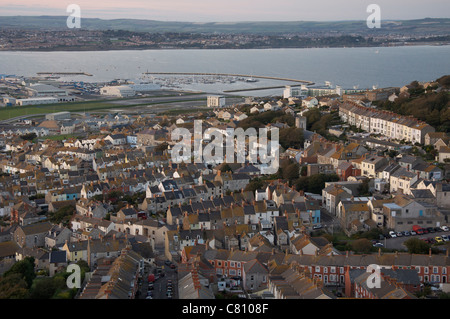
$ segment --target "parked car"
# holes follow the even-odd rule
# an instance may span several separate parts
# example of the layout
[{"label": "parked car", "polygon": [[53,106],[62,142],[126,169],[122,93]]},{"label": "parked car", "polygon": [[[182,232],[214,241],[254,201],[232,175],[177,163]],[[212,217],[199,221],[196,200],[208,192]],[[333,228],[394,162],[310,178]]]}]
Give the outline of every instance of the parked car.
[{"label": "parked car", "polygon": [[313,226],[313,230],[321,229],[322,227],[322,225],[321,224],[317,224]]},{"label": "parked car", "polygon": [[434,230],[437,232],[442,232],[443,230],[439,227],[434,227]]},{"label": "parked car", "polygon": [[431,233],[435,233],[435,231],[433,227],[430,227],[426,229],[429,231],[427,232]]},{"label": "parked car", "polygon": [[378,242],[374,244],[373,243],[373,247],[377,247],[380,248],[385,246],[381,243],[379,242]]},{"label": "parked car", "polygon": [[403,235],[403,233],[402,232],[398,232],[396,233],[397,237],[402,237]]},{"label": "parked car", "polygon": [[409,236],[412,234],[408,231],[405,231],[403,232],[404,236]]},{"label": "parked car", "polygon": [[444,234],[442,235],[441,236],[444,242],[446,242],[450,240],[449,236]]},{"label": "parked car", "polygon": [[428,237],[429,243],[434,244],[436,243],[434,242],[436,242],[434,238],[429,237],[429,239]]},{"label": "parked car", "polygon": [[392,238],[396,238],[397,237],[397,233],[393,231],[390,231],[389,234]]},{"label": "parked car", "polygon": [[410,234],[414,236],[418,234],[414,231],[409,232],[412,233]]},{"label": "parked car", "polygon": [[450,230],[449,227],[444,225],[445,226],[441,226],[441,229],[444,231],[449,231]]},{"label": "parked car", "polygon": [[430,232],[425,228],[421,229],[423,230],[423,234],[427,234]]},{"label": "parked car", "polygon": [[438,243],[443,243],[444,242],[442,238],[443,237],[437,236],[435,238],[435,242]]}]

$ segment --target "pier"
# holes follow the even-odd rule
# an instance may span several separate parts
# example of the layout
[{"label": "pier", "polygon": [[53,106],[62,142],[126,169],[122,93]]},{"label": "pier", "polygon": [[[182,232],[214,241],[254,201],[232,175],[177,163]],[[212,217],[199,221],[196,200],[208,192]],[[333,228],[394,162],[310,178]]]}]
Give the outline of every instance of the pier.
[{"label": "pier", "polygon": [[[239,89],[228,90],[224,90],[223,93],[228,93],[243,92],[250,91],[263,90],[278,89],[282,89],[286,87],[287,86],[272,86],[270,87],[259,87],[255,88]],[[290,85],[291,87],[295,87],[302,86],[299,84],[295,85],[295,84],[294,85]]]},{"label": "pier", "polygon": [[92,76],[94,75],[84,72],[37,72],[37,75],[51,75],[49,76],[56,75],[79,75]]}]

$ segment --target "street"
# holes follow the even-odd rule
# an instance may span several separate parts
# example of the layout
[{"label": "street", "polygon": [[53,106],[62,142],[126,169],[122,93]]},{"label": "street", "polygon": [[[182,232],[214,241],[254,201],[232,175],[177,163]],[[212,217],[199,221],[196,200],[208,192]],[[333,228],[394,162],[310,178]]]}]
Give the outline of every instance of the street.
[{"label": "street", "polygon": [[153,290],[149,290],[152,292],[152,299],[169,299],[166,293],[167,293],[168,281],[171,280],[172,284],[172,295],[171,299],[178,299],[178,293],[177,269],[172,269],[167,265],[165,264],[165,260],[157,258],[156,261],[156,267],[151,267],[147,265],[143,278],[142,286],[140,288],[140,292],[139,299],[146,299],[149,285],[147,278],[148,278],[149,274],[154,274],[156,279],[153,283]]}]

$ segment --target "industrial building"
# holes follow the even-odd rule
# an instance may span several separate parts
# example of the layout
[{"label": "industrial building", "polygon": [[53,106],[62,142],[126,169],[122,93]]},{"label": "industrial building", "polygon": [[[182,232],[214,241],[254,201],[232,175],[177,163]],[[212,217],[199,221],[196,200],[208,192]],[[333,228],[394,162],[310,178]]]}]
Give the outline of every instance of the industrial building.
[{"label": "industrial building", "polygon": [[45,84],[32,84],[25,89],[28,91],[29,96],[36,97],[42,97],[61,96],[66,96],[68,95],[67,91],[51,85]]},{"label": "industrial building", "polygon": [[23,106],[31,105],[48,104],[58,103],[59,102],[58,98],[54,97],[36,97],[32,98],[22,99],[17,99],[16,101],[16,105]]},{"label": "industrial building", "polygon": [[100,92],[102,96],[103,95],[119,97],[131,97],[136,95],[136,91],[129,86],[123,85],[119,85],[121,86],[106,86],[102,88]]}]

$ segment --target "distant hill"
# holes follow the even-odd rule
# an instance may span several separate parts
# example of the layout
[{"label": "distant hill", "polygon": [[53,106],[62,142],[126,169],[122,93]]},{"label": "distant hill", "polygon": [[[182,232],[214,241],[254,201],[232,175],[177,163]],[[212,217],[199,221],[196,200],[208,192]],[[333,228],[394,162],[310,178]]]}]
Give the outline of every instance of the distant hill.
[{"label": "distant hill", "polygon": [[[450,28],[450,19],[427,18],[416,20],[390,20],[382,21],[381,28],[377,29],[369,29],[364,21],[334,21],[326,22],[304,21],[276,22],[232,22],[228,23],[214,22],[207,23],[185,22],[174,22],[136,19],[115,19],[107,20],[95,18],[82,18],[81,23],[82,29],[93,30],[120,30],[161,33],[168,32],[205,33],[241,33],[264,34],[309,33],[333,33],[356,34],[383,34],[392,33],[410,35],[448,35]],[[0,29],[12,28],[31,29],[50,29],[59,30],[66,29],[67,16],[0,16]]]}]

